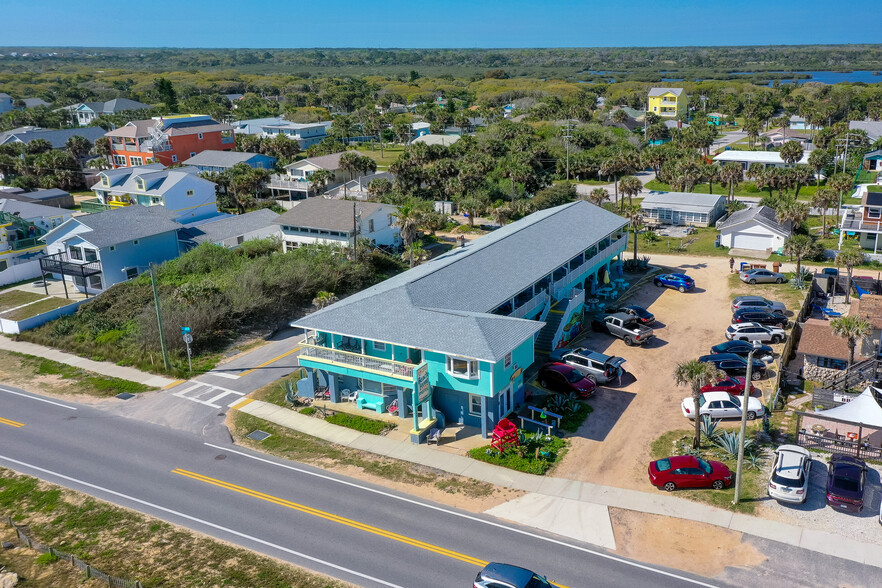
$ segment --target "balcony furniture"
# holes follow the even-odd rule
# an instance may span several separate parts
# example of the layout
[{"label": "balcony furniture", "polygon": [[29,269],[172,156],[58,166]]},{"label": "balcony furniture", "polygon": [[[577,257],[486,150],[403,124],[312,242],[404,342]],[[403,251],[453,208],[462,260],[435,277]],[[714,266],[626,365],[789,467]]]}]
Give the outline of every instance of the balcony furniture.
[{"label": "balcony furniture", "polygon": [[830,309],[813,304],[814,309],[821,312],[825,317],[841,317],[842,313],[834,311]]},{"label": "balcony furniture", "polygon": [[358,390],[352,391],[348,389],[343,389],[341,393],[341,399],[346,402],[356,402],[358,397]]},{"label": "balcony furniture", "polygon": [[427,437],[427,445],[434,443],[434,444],[438,445],[440,441],[441,431],[439,428],[431,428]]},{"label": "balcony furniture", "polygon": [[384,412],[385,405],[383,397],[369,394],[362,395],[357,392],[358,396],[356,402],[357,407],[360,409],[370,408],[380,414]]}]

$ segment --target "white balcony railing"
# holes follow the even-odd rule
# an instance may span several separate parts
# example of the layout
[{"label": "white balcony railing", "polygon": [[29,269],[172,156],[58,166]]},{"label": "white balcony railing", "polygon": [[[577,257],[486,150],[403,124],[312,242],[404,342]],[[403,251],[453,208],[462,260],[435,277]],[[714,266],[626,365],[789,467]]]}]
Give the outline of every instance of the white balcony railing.
[{"label": "white balcony railing", "polygon": [[852,231],[870,231],[882,233],[882,220],[876,221],[868,221],[859,216],[851,215],[846,215],[843,219],[841,226],[841,230]]},{"label": "white balcony railing", "polygon": [[567,290],[566,286],[574,281],[576,277],[581,275],[589,271],[591,267],[596,265],[613,254],[623,250],[627,244],[627,235],[615,240],[608,246],[589,259],[584,262],[574,269],[569,271],[564,277],[552,283],[552,291],[555,299],[560,300],[566,294]]},{"label": "white balcony railing", "polygon": [[414,365],[335,349],[312,344],[303,339],[300,343],[301,349],[301,356],[362,368],[385,373],[394,376],[411,379],[413,378]]},{"label": "white balcony railing", "polygon": [[268,184],[266,185],[270,188],[289,190],[310,191],[314,189],[313,183],[303,179],[297,179],[290,176],[272,175]]},{"label": "white balcony railing", "polygon": [[523,318],[542,305],[549,297],[546,292],[542,291],[537,294],[524,304],[514,310],[509,316],[516,318]]}]

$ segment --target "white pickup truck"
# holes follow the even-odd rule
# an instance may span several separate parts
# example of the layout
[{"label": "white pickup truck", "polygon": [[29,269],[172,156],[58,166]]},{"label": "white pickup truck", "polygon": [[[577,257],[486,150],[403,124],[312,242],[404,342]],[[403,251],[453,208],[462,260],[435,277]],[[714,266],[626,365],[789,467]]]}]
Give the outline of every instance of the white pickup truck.
[{"label": "white pickup truck", "polygon": [[642,325],[631,315],[624,313],[617,313],[604,317],[602,321],[595,319],[592,323],[592,329],[597,332],[606,332],[623,340],[626,345],[631,346],[644,344],[654,337],[653,329]]}]

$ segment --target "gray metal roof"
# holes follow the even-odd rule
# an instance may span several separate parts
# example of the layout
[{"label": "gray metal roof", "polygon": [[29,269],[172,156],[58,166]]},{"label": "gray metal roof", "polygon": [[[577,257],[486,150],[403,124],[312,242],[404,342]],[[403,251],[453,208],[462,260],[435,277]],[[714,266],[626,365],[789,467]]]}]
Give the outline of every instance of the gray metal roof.
[{"label": "gray metal roof", "polygon": [[882,121],[877,121],[866,120],[862,121],[849,121],[849,130],[864,130],[867,134],[870,142],[873,142],[882,136]]},{"label": "gray metal roof", "polygon": [[69,192],[56,188],[51,188],[49,189],[39,189],[29,192],[22,193],[21,195],[33,200],[38,201],[57,198],[70,195]]},{"label": "gray metal roof", "polygon": [[0,211],[6,212],[12,214],[18,213],[18,216],[25,220],[43,217],[57,217],[66,214],[70,215],[72,211],[68,210],[36,203],[18,200],[14,199],[0,198]]},{"label": "gray metal roof", "polygon": [[663,208],[685,212],[691,212],[708,213],[718,206],[725,197],[718,195],[677,192],[654,192],[645,197],[641,203],[641,208],[646,209]]},{"label": "gray metal roof", "polygon": [[732,213],[725,221],[717,224],[717,228],[720,229],[732,226],[746,222],[753,221],[781,234],[790,235],[790,230],[778,222],[775,210],[766,206],[760,206],[743,209]]},{"label": "gray metal roof", "polygon": [[674,88],[658,87],[654,87],[649,90],[648,96],[661,96],[664,94],[669,92],[673,94],[678,97],[684,92],[683,88]]},{"label": "gray metal roof", "polygon": [[54,149],[64,148],[68,139],[73,136],[81,136],[93,143],[98,139],[105,135],[105,131],[99,127],[84,127],[72,129],[46,130],[42,129],[36,130],[31,130],[15,133],[5,133],[6,137],[0,140],[0,145],[11,140],[16,140],[26,144],[37,139],[43,139],[49,142]]},{"label": "gray metal roof", "polygon": [[585,201],[578,201],[537,212],[415,268],[398,275],[297,321],[298,326],[369,338],[495,362],[542,327],[542,323],[489,314],[498,306],[552,272],[599,241],[627,224],[625,219]]},{"label": "gray metal roof", "polygon": [[132,205],[103,212],[75,217],[49,232],[42,239],[48,242],[50,237],[57,231],[71,222],[79,223],[92,230],[79,235],[85,240],[99,248],[181,229],[182,225],[173,220],[175,214],[162,206],[146,206]]},{"label": "gray metal roof", "polygon": [[306,162],[323,169],[334,171],[340,168],[339,162],[341,157],[346,153],[354,153],[362,157],[364,154],[356,150],[351,151],[347,151],[321,156],[307,158],[303,160],[297,161],[285,166],[286,169],[297,166],[302,163]]},{"label": "gray metal roof", "polygon": [[182,236],[198,243],[208,242],[215,243],[231,238],[245,235],[278,223],[276,221],[279,215],[270,209],[259,209],[245,214],[225,217],[207,222],[201,222],[196,226],[189,226],[182,232]]},{"label": "gray metal roof", "polygon": [[337,231],[352,232],[354,220],[354,210],[360,213],[362,218],[366,218],[379,210],[387,209],[390,214],[395,212],[397,208],[391,205],[372,202],[337,200],[316,197],[300,201],[291,209],[276,218],[275,224]]},{"label": "gray metal roof", "polygon": [[211,150],[207,150],[199,153],[183,162],[184,165],[197,166],[207,166],[228,168],[240,163],[246,163],[256,157],[269,157],[256,153],[229,151]]}]

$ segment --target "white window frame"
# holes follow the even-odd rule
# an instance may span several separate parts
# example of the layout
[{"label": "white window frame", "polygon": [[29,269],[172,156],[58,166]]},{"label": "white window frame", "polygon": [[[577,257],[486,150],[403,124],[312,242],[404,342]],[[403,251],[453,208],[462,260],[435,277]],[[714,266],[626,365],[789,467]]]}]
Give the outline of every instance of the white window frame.
[{"label": "white window frame", "polygon": [[[125,155],[113,155],[113,161],[114,165],[125,166],[126,164],[126,159]],[[105,177],[101,184],[109,187],[109,183]]]},{"label": "white window frame", "polygon": [[375,351],[386,351],[387,347],[385,342],[381,342],[375,341],[372,344]]},{"label": "white window frame", "polygon": [[171,158],[173,163],[177,163],[178,159],[176,154],[173,154]]},{"label": "white window frame", "polygon": [[[480,369],[479,362],[476,360],[455,356],[446,356],[446,370],[448,374],[457,378],[464,379],[476,380],[480,378]],[[466,369],[464,373],[454,370],[454,362],[466,362]]]},{"label": "white window frame", "polygon": [[504,361],[504,369],[505,367],[507,369],[511,367],[512,363],[512,352],[510,352],[505,356]]},{"label": "white window frame", "polygon": [[188,197],[192,197],[194,194],[194,190],[191,189],[186,191],[186,196]]},{"label": "white window frame", "polygon": [[129,156],[130,162],[131,167],[139,166],[143,165],[143,157],[139,156]]},{"label": "white window frame", "polygon": [[[474,416],[481,416],[481,395],[469,394],[469,403],[468,407],[469,415]],[[477,401],[477,411],[474,411],[475,405]]]},{"label": "white window frame", "polygon": [[198,139],[201,140],[204,138],[203,135],[203,133],[198,133]]},{"label": "white window frame", "polygon": [[878,219],[882,218],[882,208],[876,207],[868,207],[867,212],[867,218]]},{"label": "white window frame", "polygon": [[68,251],[69,249],[69,257],[74,260],[83,261],[84,258],[82,250],[79,246],[69,246]]}]

